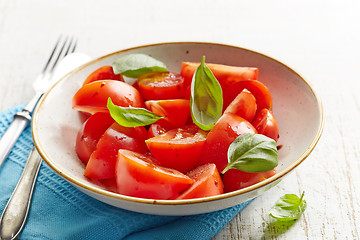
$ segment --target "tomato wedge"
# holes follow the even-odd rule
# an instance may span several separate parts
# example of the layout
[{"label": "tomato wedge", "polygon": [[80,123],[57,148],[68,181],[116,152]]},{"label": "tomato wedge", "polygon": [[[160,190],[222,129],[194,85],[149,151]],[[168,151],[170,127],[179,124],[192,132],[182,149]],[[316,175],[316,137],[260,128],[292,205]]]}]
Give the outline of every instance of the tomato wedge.
[{"label": "tomato wedge", "polygon": [[222,116],[216,123],[213,128],[209,132],[205,143],[199,160],[198,165],[202,165],[208,163],[215,163],[217,168],[220,172],[224,170],[228,163],[228,159],[227,155],[228,149],[231,143],[239,136],[245,133],[257,133],[256,129],[249,122],[243,118],[234,114],[227,113]]},{"label": "tomato wedge", "polygon": [[145,100],[155,100],[172,99],[176,99],[183,98],[184,94],[184,80],[182,76],[176,73],[170,72],[149,72],[143,74],[138,77],[138,82],[139,90],[141,94]]},{"label": "tomato wedge", "polygon": [[[219,82],[222,88],[229,86],[236,82],[244,80],[258,80],[258,68],[252,67],[241,67],[224,65],[220,64],[206,63],[208,67],[213,73]],[[182,62],[180,75],[184,77],[185,83],[186,86],[190,85],[192,80],[193,75],[195,71],[200,64],[201,63],[187,62]]]},{"label": "tomato wedge", "polygon": [[165,133],[152,138],[145,140],[148,148],[152,154],[158,161],[160,166],[171,168],[179,171],[185,173],[194,168],[199,158],[204,144],[206,139],[206,132],[205,132],[196,126],[186,126],[182,128],[173,129]]},{"label": "tomato wedge", "polygon": [[73,97],[72,104],[73,109],[81,111],[93,113],[98,112],[108,112],[107,106],[107,102],[109,97],[111,98],[114,104],[124,107],[132,106],[135,107],[143,107],[144,104],[139,92],[135,88],[128,84],[120,81],[112,80],[103,80],[101,81],[97,81],[87,84],[83,86],[77,91]]},{"label": "tomato wedge", "polygon": [[170,100],[163,100],[153,101],[155,100],[146,101],[145,104],[148,109],[154,113],[160,116],[166,116],[166,118],[158,120],[157,123],[169,129],[172,128],[177,128],[185,126],[186,123],[190,115],[190,101],[183,99],[172,99]]},{"label": "tomato wedge", "polygon": [[95,149],[98,142],[101,137],[114,121],[111,116],[107,113],[101,113],[99,112],[89,117],[83,124],[77,135],[75,149],[78,156],[80,160],[86,164],[89,160],[90,156]]},{"label": "tomato wedge", "polygon": [[250,122],[252,121],[255,115],[257,110],[257,106],[255,97],[248,91],[245,89],[240,93],[239,93],[235,99],[229,105],[224,112],[225,114],[228,113],[232,113],[244,118],[245,119]]},{"label": "tomato wedge", "polygon": [[262,83],[258,81],[252,80],[244,80],[235,83],[225,88],[223,88],[223,92],[224,108],[226,108],[237,96],[240,93],[245,89],[246,89],[252,93],[256,100],[257,108],[258,112],[259,111],[264,108],[266,108],[270,110],[272,109],[272,98],[270,93],[267,87]]},{"label": "tomato wedge", "polygon": [[124,80],[121,74],[114,74],[112,66],[108,65],[106,65],[97,69],[88,76],[84,82],[83,85],[85,85],[92,82],[100,80],[116,80],[124,82]]},{"label": "tomato wedge", "polygon": [[235,169],[230,169],[222,175],[222,178],[224,186],[224,192],[229,192],[241,189],[252,185],[262,181],[276,174],[276,170],[274,169],[264,173],[251,173],[245,172]]},{"label": "tomato wedge", "polygon": [[223,184],[219,173],[217,169],[215,164],[207,164],[198,167],[195,169],[187,173],[186,175],[191,178],[195,181],[192,186],[180,195],[177,199],[186,199],[199,198],[213,196],[218,195],[223,193]]},{"label": "tomato wedge", "polygon": [[168,130],[164,128],[164,127],[157,123],[152,123],[154,124],[151,124],[148,130],[148,138],[152,138],[159,135],[163,134]]},{"label": "tomato wedge", "polygon": [[119,150],[115,171],[116,175],[117,192],[128,196],[155,199],[174,199],[178,197],[180,193],[189,187],[194,181],[185,175],[175,170],[157,166],[152,158],[138,153],[126,150]]},{"label": "tomato wedge", "polygon": [[104,189],[111,192],[117,193],[116,181],[115,177],[111,177],[113,178],[103,179],[89,179],[91,182],[99,186]]},{"label": "tomato wedge", "polygon": [[274,116],[270,110],[266,109],[262,109],[255,117],[253,123],[252,121],[253,126],[257,129],[258,133],[262,134],[268,137],[274,139],[277,143],[279,136],[279,128],[276,120]]},{"label": "tomato wedge", "polygon": [[93,179],[105,179],[110,178],[115,176],[115,164],[119,148],[120,149],[124,149],[131,150],[136,152],[145,153],[148,151],[145,142],[147,135],[147,130],[143,127],[134,127],[130,128],[121,126],[115,122],[107,129],[101,138],[100,138],[95,150],[91,155],[87,164],[85,171],[85,176]]}]

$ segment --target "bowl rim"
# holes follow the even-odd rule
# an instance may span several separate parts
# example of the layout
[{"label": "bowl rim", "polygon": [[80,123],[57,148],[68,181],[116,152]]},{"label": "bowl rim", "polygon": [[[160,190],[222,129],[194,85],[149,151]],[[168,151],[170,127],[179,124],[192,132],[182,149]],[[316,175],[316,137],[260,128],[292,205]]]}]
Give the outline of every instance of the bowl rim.
[{"label": "bowl rim", "polygon": [[[120,50],[98,57],[76,68],[58,80],[40,99],[34,111],[32,120],[31,128],[34,145],[42,158],[52,170],[72,184],[83,188],[89,191],[115,199],[139,203],[154,205],[187,205],[220,200],[229,198],[244,194],[263,187],[271,183],[276,183],[305,160],[313,150],[318,142],[322,134],[324,126],[324,120],[323,105],[320,97],[314,89],[311,83],[295,70],[282,62],[267,55],[250,49],[227,44],[210,42],[182,41],[177,42],[165,42],[141,45]],[[280,64],[299,77],[309,88],[316,100],[317,106],[320,112],[320,119],[316,134],[307,148],[292,164],[280,172],[269,178],[248,187],[238,190],[214,196],[202,198],[178,200],[168,200],[148,199],[128,196],[112,192],[87,184],[80,182],[70,175],[62,171],[57,164],[50,159],[39,142],[39,138],[37,128],[37,124],[39,116],[39,111],[43,105],[44,101],[55,86],[61,82],[64,81],[72,75],[93,64],[111,56],[130,51],[147,47],[152,47],[164,45],[177,45],[179,44],[188,44],[213,45],[234,48],[253,53],[267,58]]]}]

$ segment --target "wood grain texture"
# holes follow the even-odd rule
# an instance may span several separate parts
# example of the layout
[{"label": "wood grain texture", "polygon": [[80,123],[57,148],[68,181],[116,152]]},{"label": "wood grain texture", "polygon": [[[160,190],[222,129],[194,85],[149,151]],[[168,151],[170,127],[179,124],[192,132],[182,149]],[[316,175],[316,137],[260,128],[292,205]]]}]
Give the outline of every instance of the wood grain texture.
[{"label": "wood grain texture", "polygon": [[[78,52],[83,52],[95,57],[123,48],[150,43],[172,41],[198,41],[217,42],[240,46],[263,52],[288,64],[299,72],[312,83],[322,99],[324,106],[325,128],[319,143],[308,159],[278,185],[256,199],[215,236],[213,240],[256,239],[360,239],[360,116],[359,75],[358,70],[360,66],[360,3],[354,0],[336,1],[269,1],[207,0],[195,1],[187,0],[172,2],[162,0],[151,2],[144,0],[125,1],[105,0],[101,1],[85,0],[62,1],[50,0],[0,0],[0,111],[30,100],[32,95],[31,84],[42,67],[59,34],[67,34],[76,35],[79,40]],[[268,216],[269,210],[278,198],[286,193],[294,193],[299,195],[304,190],[308,208],[298,221],[287,224],[279,224]]]}]

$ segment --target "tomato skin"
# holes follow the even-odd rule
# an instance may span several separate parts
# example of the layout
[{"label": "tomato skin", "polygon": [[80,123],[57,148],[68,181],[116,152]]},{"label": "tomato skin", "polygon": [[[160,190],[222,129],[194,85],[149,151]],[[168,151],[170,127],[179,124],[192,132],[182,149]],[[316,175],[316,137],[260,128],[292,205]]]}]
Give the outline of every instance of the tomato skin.
[{"label": "tomato skin", "polygon": [[95,149],[98,142],[101,137],[114,121],[111,116],[107,113],[102,113],[98,112],[91,116],[84,122],[77,135],[75,149],[78,156],[80,160],[86,164],[89,160],[90,156]]},{"label": "tomato skin", "polygon": [[[258,69],[254,67],[240,67],[224,65],[221,64],[205,63],[212,72],[219,82],[222,88],[229,86],[236,82],[244,80],[258,80]],[[181,74],[184,78],[186,86],[190,85],[192,80],[193,75],[195,71],[200,64],[201,63],[187,62],[182,62],[181,67]]]},{"label": "tomato skin", "polygon": [[256,100],[257,108],[258,112],[259,111],[264,108],[266,108],[270,110],[272,110],[272,98],[270,92],[266,86],[260,82],[255,80],[244,80],[235,83],[223,89],[224,108],[228,106],[236,97],[239,93],[246,89],[252,93]]},{"label": "tomato skin", "polygon": [[118,193],[134,197],[157,199],[174,199],[178,197],[180,193],[189,187],[194,181],[185,175],[175,170],[165,168],[155,165],[152,158],[138,153],[126,150],[119,150],[118,158],[117,158],[115,171],[116,175],[117,189]]},{"label": "tomato skin", "polygon": [[250,122],[253,120],[257,110],[257,106],[255,97],[249,92],[248,91],[244,89],[241,93],[239,93],[235,99],[229,105],[224,112],[225,114],[228,113],[232,113],[244,118],[245,119]]},{"label": "tomato skin", "polygon": [[177,199],[189,199],[207,197],[218,195],[223,193],[223,185],[222,180],[218,171],[215,164],[208,164],[197,167],[186,174],[186,175],[191,178],[195,181],[189,188],[180,195]]},{"label": "tomato skin", "polygon": [[146,140],[147,147],[159,163],[160,166],[166,167],[174,169],[183,173],[187,172],[195,167],[202,151],[202,149],[206,139],[206,132],[205,132],[196,126],[186,126],[182,128],[173,129],[165,133],[152,138]]},{"label": "tomato skin", "polygon": [[262,134],[268,137],[274,139],[277,143],[279,136],[279,128],[276,120],[274,116],[271,111],[265,108],[258,112],[258,113],[255,117],[253,123],[252,121],[253,126],[257,129],[258,133]]},{"label": "tomato skin", "polygon": [[139,86],[138,81],[135,81],[132,85],[133,87],[139,91]]},{"label": "tomato skin", "polygon": [[138,78],[138,82],[139,90],[141,94],[145,100],[157,100],[172,99],[176,99],[183,98],[184,94],[184,80],[182,76],[176,73],[170,72],[150,72],[142,74]]},{"label": "tomato skin", "polygon": [[108,112],[107,105],[108,98],[110,97],[115,105],[118,105],[124,107],[132,106],[135,107],[143,107],[144,105],[142,98],[140,94],[135,88],[128,84],[120,81],[112,80],[104,80],[100,81],[96,81],[83,86],[77,91],[73,97],[72,101],[72,105],[73,109],[91,113],[100,112]]},{"label": "tomato skin", "polygon": [[222,116],[216,123],[213,128],[209,132],[205,143],[199,160],[197,165],[202,165],[208,163],[214,163],[220,172],[224,170],[228,163],[228,159],[227,155],[228,149],[231,143],[239,136],[245,133],[257,133],[256,129],[247,121],[243,118],[234,114],[228,113]]},{"label": "tomato skin", "polygon": [[147,153],[147,148],[145,142],[146,137],[147,139],[147,130],[143,127],[134,127],[130,128],[121,126],[115,122],[107,129],[103,135],[99,140],[95,150],[91,155],[85,169],[85,176],[94,179],[105,179],[109,178],[114,177],[115,173],[115,164],[119,148],[120,149],[125,149],[137,152],[143,153]]},{"label": "tomato skin", "polygon": [[116,181],[115,177],[111,177],[113,178],[103,179],[89,179],[89,181],[95,184],[108,191],[112,192],[117,193]]},{"label": "tomato skin", "polygon": [[251,173],[245,172],[235,169],[230,169],[222,175],[222,178],[224,186],[224,191],[225,193],[241,189],[253,185],[266,179],[276,174],[276,170],[274,169],[267,172],[261,173]]},{"label": "tomato skin", "polygon": [[93,115],[93,114],[86,112],[78,111],[78,115],[79,119],[82,124]]},{"label": "tomato skin", "polygon": [[184,127],[190,115],[190,101],[183,99],[172,99],[170,100],[160,100],[156,101],[152,100],[145,102],[147,109],[160,116],[166,116],[165,118],[161,119],[156,122],[161,125],[168,129],[175,128]]},{"label": "tomato skin", "polygon": [[83,85],[85,85],[92,82],[100,80],[115,80],[124,82],[124,80],[121,74],[114,74],[112,66],[109,65],[105,65],[97,69],[88,76],[84,82]]},{"label": "tomato skin", "polygon": [[162,126],[161,125],[157,123],[152,123],[154,124],[151,124],[148,130],[148,138],[152,138],[159,135],[163,134],[168,131],[167,130],[167,129]]}]

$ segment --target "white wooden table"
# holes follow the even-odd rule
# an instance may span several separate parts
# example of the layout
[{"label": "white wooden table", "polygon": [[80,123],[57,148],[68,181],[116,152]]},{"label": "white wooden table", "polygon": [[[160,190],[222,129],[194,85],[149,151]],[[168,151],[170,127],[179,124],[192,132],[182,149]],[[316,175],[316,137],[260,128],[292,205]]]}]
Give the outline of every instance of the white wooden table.
[{"label": "white wooden table", "polygon": [[[84,0],[61,1],[51,0],[0,0],[0,111],[28,101],[32,95],[31,85],[37,74],[41,69],[48,54],[59,34],[77,35],[79,42],[78,51],[96,57],[120,49],[148,43],[175,41],[199,41],[216,42],[239,46],[262,52],[284,62],[299,72],[312,83],[322,98],[325,112],[325,128],[321,139],[314,151],[303,164],[277,186],[256,199],[216,236],[215,240],[226,239],[360,239],[360,93],[360,2],[356,0],[330,1],[314,1],[306,0],[294,2],[285,0],[273,1],[248,1],[234,0],[230,1],[204,0],[199,1],[189,0],[176,1],[157,0],[153,1],[139,0],[127,1],[105,0],[100,1]],[[296,222],[290,225],[277,226],[268,215],[270,208],[279,197],[286,193],[300,194],[304,190],[308,206],[302,217]]]}]

